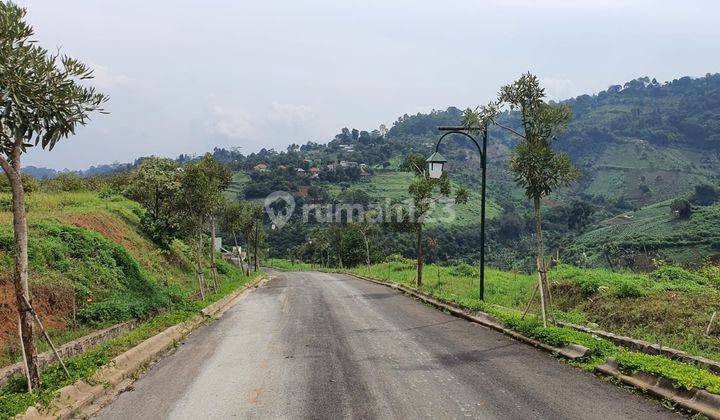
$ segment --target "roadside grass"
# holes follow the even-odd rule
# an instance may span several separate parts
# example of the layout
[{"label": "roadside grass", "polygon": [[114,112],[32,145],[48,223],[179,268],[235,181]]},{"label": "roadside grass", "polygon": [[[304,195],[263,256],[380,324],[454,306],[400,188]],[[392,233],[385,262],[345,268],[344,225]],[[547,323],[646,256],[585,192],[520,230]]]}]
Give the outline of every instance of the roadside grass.
[{"label": "roadside grass", "polygon": [[264,261],[264,265],[281,270],[290,271],[308,271],[316,269],[320,269],[320,267],[315,265],[297,261],[292,262],[288,260],[282,259],[268,259]]},{"label": "roadside grass", "polygon": [[42,387],[28,394],[26,379],[22,376],[14,378],[0,390],[0,418],[9,418],[21,413],[31,406],[39,402],[48,403],[59,389],[82,379],[88,379],[116,356],[170,327],[185,321],[198,314],[205,307],[227,295],[255,279],[261,272],[252,273],[249,277],[243,275],[241,271],[224,262],[218,261],[218,269],[224,279],[219,286],[219,290],[211,294],[203,301],[184,301],[176,305],[174,309],[151,318],[126,334],[101,344],[79,355],[64,360],[70,374],[69,379],[58,364],[52,365],[41,373]]}]

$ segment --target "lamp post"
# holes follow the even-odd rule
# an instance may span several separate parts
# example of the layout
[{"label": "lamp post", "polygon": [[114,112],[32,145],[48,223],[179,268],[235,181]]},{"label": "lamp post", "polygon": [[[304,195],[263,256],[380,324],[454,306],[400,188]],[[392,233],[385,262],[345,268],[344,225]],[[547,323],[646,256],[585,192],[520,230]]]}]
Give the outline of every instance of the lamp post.
[{"label": "lamp post", "polygon": [[[485,260],[485,234],[486,200],[487,138],[487,126],[476,129],[471,129],[461,126],[440,126],[437,130],[445,132],[439,139],[436,145],[435,151],[427,160],[429,177],[435,179],[440,178],[445,169],[446,159],[439,152],[439,148],[442,141],[448,136],[452,134],[458,134],[468,138],[475,144],[480,155],[481,159],[482,178],[481,185],[481,216],[480,227],[481,231],[480,270],[480,278],[479,295],[481,300],[484,300]],[[482,131],[482,147],[478,142],[470,133],[472,131]]]}]

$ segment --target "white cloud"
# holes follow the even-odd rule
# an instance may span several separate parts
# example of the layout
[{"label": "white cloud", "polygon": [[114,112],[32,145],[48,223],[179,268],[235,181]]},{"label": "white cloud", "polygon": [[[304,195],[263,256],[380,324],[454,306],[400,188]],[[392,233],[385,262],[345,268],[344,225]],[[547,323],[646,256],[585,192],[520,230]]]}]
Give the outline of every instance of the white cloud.
[{"label": "white cloud", "polygon": [[313,108],[307,105],[284,104],[275,102],[270,105],[266,118],[269,122],[286,124],[307,123],[314,121],[317,118],[316,113]]},{"label": "white cloud", "polygon": [[545,90],[548,98],[552,100],[563,100],[579,95],[578,89],[573,81],[568,79],[555,78],[551,77],[541,77],[541,83]]},{"label": "white cloud", "polygon": [[206,131],[210,138],[224,146],[241,146],[249,151],[261,147],[280,147],[291,142],[306,142],[309,137],[317,134],[317,113],[312,106],[301,104],[290,104],[273,102],[263,109],[249,110],[243,106],[220,104],[217,98],[211,98],[208,115],[208,120],[205,125]]},{"label": "white cloud", "polygon": [[104,89],[119,87],[129,87],[134,86],[137,82],[136,80],[124,74],[115,73],[110,71],[109,68],[100,64],[88,61],[88,65],[93,71],[94,77],[93,84],[99,88]]},{"label": "white cloud", "polygon": [[243,138],[254,137],[256,133],[255,128],[252,123],[252,118],[249,113],[241,109],[226,107],[218,105],[213,105],[210,110],[209,131],[225,137],[234,138]]}]

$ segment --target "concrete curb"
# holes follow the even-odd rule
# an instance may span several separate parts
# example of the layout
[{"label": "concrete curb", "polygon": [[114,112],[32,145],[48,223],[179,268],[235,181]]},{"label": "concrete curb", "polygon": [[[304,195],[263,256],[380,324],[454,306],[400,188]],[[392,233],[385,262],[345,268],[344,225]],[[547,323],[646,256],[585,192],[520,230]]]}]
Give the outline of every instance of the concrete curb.
[{"label": "concrete curb", "polygon": [[596,372],[619,379],[623,383],[631,386],[660,399],[671,401],[678,406],[690,411],[702,414],[712,419],[716,419],[720,420],[720,396],[701,389],[694,389],[688,390],[684,388],[675,388],[672,381],[642,372],[631,375],[625,375],[620,370],[617,361],[611,358],[602,365],[596,367]]},{"label": "concrete curb", "polygon": [[[83,352],[104,342],[118,336],[135,328],[138,323],[137,319],[108,327],[94,332],[62,345],[58,348],[58,352],[62,358],[70,357]],[[0,369],[0,386],[5,385],[11,378],[24,374],[24,368],[22,362],[19,362]],[[58,361],[51,350],[38,355],[38,363],[40,370]]]},{"label": "concrete curb", "polygon": [[439,309],[445,310],[454,316],[473,322],[503,333],[513,338],[554,354],[556,354],[568,359],[573,360],[589,357],[590,349],[579,345],[573,344],[560,348],[551,346],[529,337],[523,335],[506,327],[503,323],[495,318],[491,315],[483,312],[471,312],[454,303],[442,301],[425,293],[412,288],[395,283],[378,280],[352,273],[344,273],[347,275],[360,279],[395,289],[418,299]]},{"label": "concrete curb", "polygon": [[676,360],[696,365],[710,371],[715,374],[720,374],[720,362],[715,361],[704,357],[691,355],[683,351],[653,343],[600,330],[593,329],[583,326],[566,322],[559,321],[558,324],[565,327],[571,328],[606,339],[616,344],[627,348],[633,350],[652,355],[661,355]]},{"label": "concrete curb", "polygon": [[[107,402],[129,385],[128,380],[137,372],[154,361],[204,323],[209,318],[219,318],[251,289],[259,286],[270,278],[262,274],[259,278],[226,296],[203,309],[200,314],[184,322],[168,328],[114,358],[109,364],[104,366],[88,380],[79,380],[73,384],[62,388],[48,405],[37,404],[27,409],[24,414],[16,416],[17,419],[66,419],[76,417],[89,417],[104,406],[100,404],[93,404],[101,400]],[[92,407],[92,411],[85,410]]]}]

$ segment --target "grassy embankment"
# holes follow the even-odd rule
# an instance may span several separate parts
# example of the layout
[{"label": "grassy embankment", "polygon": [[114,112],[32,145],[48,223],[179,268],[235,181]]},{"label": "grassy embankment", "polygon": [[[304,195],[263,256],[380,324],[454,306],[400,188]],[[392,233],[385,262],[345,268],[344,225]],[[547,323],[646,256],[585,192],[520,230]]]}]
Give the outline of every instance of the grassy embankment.
[{"label": "grassy embankment", "polygon": [[[50,400],[56,390],[81,378],[87,378],[116,355],[168,327],[183,321],[196,314],[204,307],[252,280],[239,270],[218,258],[219,290],[202,301],[188,299],[197,291],[196,275],[191,263],[190,249],[180,241],[173,243],[170,250],[159,249],[139,231],[139,204],[118,196],[102,198],[92,192],[71,193],[32,193],[28,199],[30,276],[35,305],[56,343],[60,344],[107,325],[135,318],[147,320],[139,328],[66,361],[72,377],[68,379],[55,365],[42,372],[42,388],[29,395],[25,390],[25,378],[16,378],[0,391],[0,417],[4,418],[20,412],[36,402]],[[11,281],[13,246],[9,197],[0,194],[0,270],[3,274],[1,307],[6,319],[0,325],[1,363],[6,364],[19,360],[14,308],[14,292]],[[41,351],[45,349],[43,341],[37,340]]]},{"label": "grassy embankment", "polygon": [[[720,307],[720,295],[713,285],[707,284],[707,278],[672,267],[664,267],[649,275],[614,273],[603,270],[586,270],[562,264],[551,272],[557,318],[580,323],[596,322],[600,328],[681,349],[690,353],[720,360],[720,341],[717,336],[718,327],[710,336],[704,336],[704,330],[714,308]],[[642,371],[670,378],[678,386],[701,388],[720,394],[720,377],[698,367],[664,358],[629,351],[610,342],[572,329],[555,327],[543,328],[536,315],[522,320],[520,314],[529,298],[536,280],[535,276],[490,269],[486,271],[486,302],[479,300],[477,269],[467,265],[448,267],[429,265],[425,267],[423,291],[439,298],[456,303],[473,310],[481,310],[492,314],[517,331],[555,346],[575,343],[591,348],[592,354],[589,359],[573,364],[585,369],[592,369],[610,357],[616,357],[622,370],[627,372]],[[396,258],[395,261],[350,269],[354,273],[415,287],[415,267],[413,261]],[[294,264],[287,261],[271,260],[269,264],[285,270],[306,270],[313,268],[306,263]],[[538,313],[536,307],[531,312]]]}]

